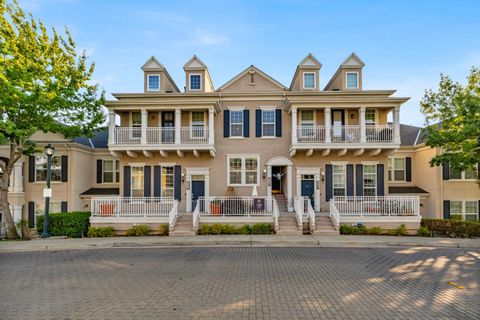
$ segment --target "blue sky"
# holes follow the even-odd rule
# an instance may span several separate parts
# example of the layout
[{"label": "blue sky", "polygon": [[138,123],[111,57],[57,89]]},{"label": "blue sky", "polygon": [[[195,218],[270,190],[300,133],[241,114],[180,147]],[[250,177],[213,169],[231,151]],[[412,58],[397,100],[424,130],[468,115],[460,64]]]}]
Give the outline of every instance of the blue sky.
[{"label": "blue sky", "polygon": [[165,66],[180,88],[184,87],[183,65],[195,53],[208,65],[214,84],[217,88],[251,64],[255,65],[285,85],[289,85],[297,63],[310,51],[323,63],[320,76],[321,88],[325,85],[343,60],[353,51],[367,64],[364,70],[364,89],[398,89],[396,95],[413,98],[402,108],[401,123],[423,125],[423,117],[419,110],[419,101],[425,89],[437,87],[440,73],[444,73],[463,83],[471,67],[480,65],[480,42],[479,1],[310,1],[306,0],[260,1],[201,1],[49,0],[20,0],[21,5],[49,26],[62,30],[65,25],[70,29],[79,48],[85,49],[96,65],[95,80],[108,92],[141,92],[143,88],[141,65],[152,55],[156,56]]}]

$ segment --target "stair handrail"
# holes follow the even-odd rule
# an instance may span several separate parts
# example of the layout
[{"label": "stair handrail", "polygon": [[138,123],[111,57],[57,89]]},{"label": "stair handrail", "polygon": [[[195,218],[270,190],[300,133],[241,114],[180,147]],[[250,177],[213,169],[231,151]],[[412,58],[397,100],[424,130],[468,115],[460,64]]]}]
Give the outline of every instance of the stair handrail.
[{"label": "stair handrail", "polygon": [[200,202],[204,200],[199,198],[197,201],[195,208],[195,209],[192,214],[193,232],[194,230],[195,234],[199,231],[200,227]]},{"label": "stair handrail", "polygon": [[303,223],[304,205],[305,197],[300,197],[302,196],[298,197],[295,197],[294,200],[294,211],[297,223],[297,228],[298,226],[299,230],[303,230]]},{"label": "stair handrail", "polygon": [[307,202],[309,227],[309,231],[311,232],[315,231],[316,227],[315,214],[315,212],[311,204],[310,198],[306,197]]},{"label": "stair handrail", "polygon": [[271,197],[271,200],[273,205],[272,216],[273,214],[274,231],[277,232],[279,231],[279,211],[277,203],[275,198],[273,197]]},{"label": "stair handrail", "polygon": [[172,207],[169,213],[169,230],[172,231],[174,230],[176,222],[178,218],[178,200],[174,200]]},{"label": "stair handrail", "polygon": [[336,206],[335,201],[334,199],[330,199],[330,210],[329,215],[331,219],[333,222],[335,228],[338,232],[339,228],[340,218],[340,214]]}]

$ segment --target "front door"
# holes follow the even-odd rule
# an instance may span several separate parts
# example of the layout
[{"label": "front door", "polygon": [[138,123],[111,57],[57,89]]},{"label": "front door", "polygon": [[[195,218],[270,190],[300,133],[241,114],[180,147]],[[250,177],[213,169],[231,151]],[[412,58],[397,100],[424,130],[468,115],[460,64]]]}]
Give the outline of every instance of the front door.
[{"label": "front door", "polygon": [[[191,197],[192,201],[192,211],[194,211],[196,207],[198,198],[200,197],[204,197],[205,195],[205,181],[201,180],[193,180],[192,183],[192,193]],[[203,211],[203,208],[200,208],[200,211]]]},{"label": "front door", "polygon": [[162,142],[165,143],[174,143],[175,141],[175,121],[174,116],[175,118],[175,112],[171,111],[165,111],[163,112],[162,113]]},{"label": "front door", "polygon": [[272,193],[274,194],[278,194],[282,193],[281,187],[282,175],[282,168],[278,166],[272,166]]},{"label": "front door", "polygon": [[336,140],[343,140],[344,134],[343,125],[344,127],[344,110],[332,110],[332,124],[333,132],[332,137]]},{"label": "front door", "polygon": [[309,197],[312,207],[314,207],[314,187],[315,185],[314,180],[314,176],[312,175],[305,175],[302,177],[301,184],[301,196],[308,197]]}]

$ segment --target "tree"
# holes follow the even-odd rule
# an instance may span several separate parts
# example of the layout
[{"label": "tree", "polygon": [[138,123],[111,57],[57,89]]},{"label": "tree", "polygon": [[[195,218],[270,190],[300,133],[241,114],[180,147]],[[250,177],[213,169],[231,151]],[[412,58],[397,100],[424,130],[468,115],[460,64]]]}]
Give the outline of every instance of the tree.
[{"label": "tree", "polygon": [[10,145],[9,160],[0,160],[0,209],[5,219],[8,238],[17,238],[18,236],[8,204],[8,181],[14,165],[23,155],[33,155],[37,148],[31,137],[37,131],[63,134],[66,139],[82,135],[90,135],[106,120],[102,108],[104,100],[104,92],[99,92],[98,85],[91,83],[95,63],[89,65],[85,51],[81,55],[77,53],[75,43],[67,28],[63,37],[53,28],[49,31],[41,21],[37,20],[30,14],[25,14],[16,1],[8,2],[0,0],[0,143]]},{"label": "tree", "polygon": [[[449,77],[442,74],[441,77],[438,91],[427,90],[421,102],[421,108],[426,120],[425,139],[426,145],[436,148],[440,148],[442,152],[435,155],[430,162],[431,166],[436,166],[448,163],[452,168],[459,170],[464,170],[468,168],[476,167],[480,160],[480,68],[473,67],[467,79],[466,85],[462,85],[457,82],[453,82]],[[479,183],[478,174],[477,176],[477,183]]]}]

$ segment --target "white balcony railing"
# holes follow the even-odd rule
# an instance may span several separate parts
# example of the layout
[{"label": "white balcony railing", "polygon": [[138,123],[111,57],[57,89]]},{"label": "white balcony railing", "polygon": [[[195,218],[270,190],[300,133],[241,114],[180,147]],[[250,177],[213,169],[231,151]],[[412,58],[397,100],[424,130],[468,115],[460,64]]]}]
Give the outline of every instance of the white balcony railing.
[{"label": "white balcony railing", "polygon": [[[140,144],[144,140],[146,144],[155,145],[171,145],[176,143],[176,128],[172,127],[146,127],[146,139],[142,139],[142,131],[141,127],[116,127],[114,130],[114,137],[113,144]],[[185,144],[209,144],[209,128],[206,126],[192,126],[190,127],[183,127],[179,128],[179,139],[178,143]]]},{"label": "white balcony railing", "polygon": [[332,125],[331,129],[331,139],[332,143],[357,143],[361,142],[361,125],[344,125],[346,126],[338,125]]},{"label": "white balcony railing", "polygon": [[169,217],[169,222],[173,222],[176,220],[178,205],[178,201],[171,198],[149,197],[106,197],[104,198],[92,198],[91,203],[91,215],[94,217]]},{"label": "white balcony railing", "polygon": [[393,125],[387,125],[389,124],[385,125],[367,125],[366,128],[366,141],[369,142],[389,142],[393,141]]},{"label": "white balcony railing", "polygon": [[248,216],[246,217],[255,216],[274,216],[274,204],[276,204],[276,200],[270,196],[212,196],[208,197],[199,197],[197,201],[197,206],[195,209],[200,216]]},{"label": "white balcony railing", "polygon": [[[330,129],[330,139],[331,143],[362,143],[362,127],[359,125],[332,125]],[[297,139],[298,143],[323,143],[327,142],[326,134],[326,130],[324,126],[304,125],[297,126]],[[393,125],[387,124],[385,125],[365,125],[365,140],[364,138],[365,143],[392,142],[394,137],[393,132]]]},{"label": "white balcony railing", "polygon": [[330,201],[330,212],[335,211],[340,217],[345,216],[398,216],[420,216],[420,201],[418,196],[335,196]]},{"label": "white balcony railing", "polygon": [[323,126],[315,126],[311,125],[311,126],[302,125],[298,127],[297,128],[297,136],[298,142],[303,143],[314,142],[312,143],[319,142],[325,142],[325,127]]}]

